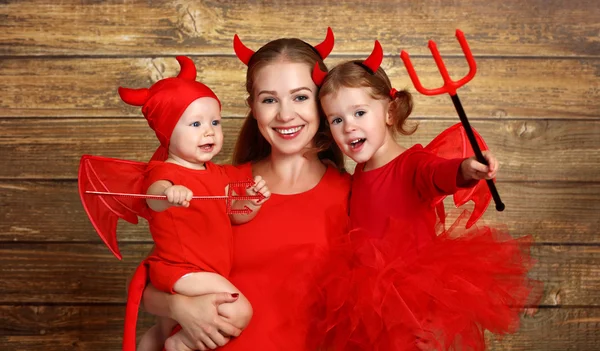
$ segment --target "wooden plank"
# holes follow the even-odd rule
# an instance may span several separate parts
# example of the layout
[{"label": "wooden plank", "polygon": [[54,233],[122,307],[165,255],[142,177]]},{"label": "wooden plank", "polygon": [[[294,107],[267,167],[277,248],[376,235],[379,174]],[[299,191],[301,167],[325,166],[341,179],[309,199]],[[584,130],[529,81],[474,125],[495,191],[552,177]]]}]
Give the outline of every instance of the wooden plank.
[{"label": "wooden plank", "polygon": [[[131,107],[119,100],[117,86],[137,88],[150,86],[154,82],[165,77],[174,76],[180,71],[176,60],[170,57],[154,57],[118,58],[10,58],[2,60],[0,74],[4,86],[0,101],[0,117],[107,117],[140,116],[139,108]],[[600,115],[600,59],[496,58],[483,57],[478,59],[478,76],[459,92],[468,115],[472,118],[500,118],[523,117],[539,119],[556,118],[588,118],[597,119]],[[206,57],[194,57],[198,70],[198,79],[212,88],[222,100],[224,116],[246,116],[245,66],[234,57]],[[428,97],[415,94],[415,116],[458,118],[448,96]],[[413,60],[422,82],[426,87],[437,87],[442,85],[440,75],[432,59],[428,57]],[[405,87],[414,92],[403,64],[397,55],[382,62],[395,86],[400,89]],[[463,77],[467,70],[467,65],[463,58],[448,58],[446,62],[453,78]],[[340,63],[342,58],[327,60],[330,65]],[[353,58],[366,58],[362,55]]]},{"label": "wooden plank", "polygon": [[[80,155],[89,154],[143,161],[148,160],[158,145],[156,138],[143,118],[125,119],[10,119],[0,120],[0,152],[3,156],[0,179],[76,179]],[[557,120],[541,121],[521,120],[472,121],[472,126],[479,131],[502,164],[498,182],[513,181],[600,181],[600,173],[595,170],[600,168],[600,121],[579,121]],[[426,144],[442,131],[458,121],[430,119],[421,121],[419,129],[412,137],[401,137],[401,143],[407,146],[418,143]],[[243,119],[223,119],[225,142],[222,152],[214,160],[228,162]],[[348,169],[353,170],[355,165],[349,160]]]},{"label": "wooden plank", "polygon": [[542,309],[533,318],[529,317],[522,318],[522,327],[516,334],[507,336],[500,340],[488,334],[489,351],[533,351],[568,350],[589,351],[596,350],[600,341],[599,325],[600,319],[600,309],[593,309],[578,308],[574,309]]},{"label": "wooden plank", "polygon": [[[5,351],[39,350],[50,351],[77,350],[83,351],[116,350],[121,347],[123,306],[0,306],[0,343]],[[556,351],[571,350],[586,351],[596,350],[600,339],[598,331],[600,318],[600,309],[596,308],[554,308],[550,309],[542,309],[533,317],[523,317],[519,331],[500,340],[488,333],[489,351],[519,350],[528,351]],[[152,325],[153,318],[142,312],[138,326],[138,339],[146,329]]]},{"label": "wooden plank", "polygon": [[[405,3],[400,4],[383,0],[369,1],[367,7],[359,0],[338,2],[304,1],[301,6],[288,0],[248,3],[244,1],[189,0],[169,1],[95,1],[77,2],[63,1],[51,4],[41,1],[9,1],[0,10],[0,26],[3,36],[0,46],[0,55],[145,55],[157,52],[232,55],[231,39],[235,33],[239,33],[248,46],[255,49],[266,42],[279,37],[299,37],[314,45],[322,40],[326,26],[331,26],[336,34],[337,44],[334,53],[366,52],[371,49],[373,40],[378,38],[390,52],[397,53],[402,48],[421,54],[427,54],[426,41],[434,37],[445,53],[461,54],[453,36],[456,27],[462,29],[477,54],[486,55],[585,56],[600,56],[600,47],[597,40],[600,11],[594,0],[555,1],[535,0],[508,0],[490,4],[476,0]],[[360,26],[356,25],[356,11],[360,11]],[[49,30],[54,35],[45,35]]]},{"label": "wooden plank", "polygon": [[[123,329],[124,305],[45,306],[21,306],[6,305],[0,307],[0,344],[4,351],[15,350],[25,351],[34,350],[55,351],[62,350],[117,350],[121,348],[121,341]],[[138,326],[138,340],[147,329],[154,323],[154,317],[142,312],[139,317]]]},{"label": "wooden plank", "polygon": [[[122,243],[120,247],[124,258],[122,262],[115,259],[103,244],[47,243],[3,243],[0,249],[0,271],[3,278],[0,282],[0,303],[42,303],[50,301],[61,304],[94,302],[101,303],[121,303],[125,301],[125,289],[127,278],[132,274],[135,267],[150,251],[152,243]],[[542,305],[600,306],[600,248],[596,246],[571,246],[544,245],[532,247],[532,253],[538,262],[530,275],[545,283]]]},{"label": "wooden plank", "polygon": [[126,299],[126,284],[135,267],[147,256],[152,247],[152,243],[120,245],[123,261],[116,259],[103,244],[23,244],[3,243],[0,252],[2,252],[0,272],[3,278],[0,282],[0,290],[3,294],[0,303],[35,302],[70,303],[88,303],[92,302],[109,303],[123,303]]},{"label": "wooden plank", "polygon": [[[600,244],[600,237],[597,233],[600,226],[600,184],[596,183],[587,184],[556,182],[544,182],[508,183],[498,183],[499,190],[507,207],[504,212],[496,212],[491,205],[482,220],[494,226],[501,224],[515,237],[530,235],[539,243],[591,243]],[[100,242],[81,205],[75,181],[0,181],[0,188],[0,232],[0,242],[59,242],[63,241],[88,242]],[[133,225],[120,220],[118,228],[119,238],[122,241],[150,241],[147,222],[141,219],[139,225]],[[455,216],[455,211],[449,210],[448,224]],[[449,198],[447,202],[448,209],[454,208]]]}]

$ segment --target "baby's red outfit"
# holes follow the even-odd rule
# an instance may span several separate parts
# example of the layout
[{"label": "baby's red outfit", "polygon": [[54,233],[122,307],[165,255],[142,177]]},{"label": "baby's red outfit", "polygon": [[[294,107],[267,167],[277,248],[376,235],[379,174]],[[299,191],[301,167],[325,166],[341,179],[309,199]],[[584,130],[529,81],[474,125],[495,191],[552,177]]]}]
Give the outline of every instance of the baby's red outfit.
[{"label": "baby's red outfit", "polygon": [[[226,210],[225,200],[192,200],[187,208],[174,206],[162,212],[151,211],[149,222],[151,234],[155,243],[155,249],[147,260],[149,266],[151,283],[160,290],[172,293],[175,282],[186,274],[196,272],[215,272],[227,278],[231,270],[232,258],[232,230],[230,220]],[[224,167],[206,161],[206,170],[197,170],[186,168],[176,164],[165,162],[153,161],[148,164],[146,187],[159,180],[167,180],[176,185],[181,185],[190,189],[194,195],[211,196],[225,196],[225,188],[230,181]]]}]

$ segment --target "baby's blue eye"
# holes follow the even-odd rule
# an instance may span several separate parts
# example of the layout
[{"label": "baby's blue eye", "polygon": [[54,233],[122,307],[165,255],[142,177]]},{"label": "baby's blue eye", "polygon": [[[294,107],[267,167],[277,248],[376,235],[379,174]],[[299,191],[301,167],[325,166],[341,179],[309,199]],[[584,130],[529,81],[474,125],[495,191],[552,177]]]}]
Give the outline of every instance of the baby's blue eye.
[{"label": "baby's blue eye", "polygon": [[332,120],[330,124],[334,125],[337,124],[341,123],[342,121],[342,119],[338,117],[333,119]]},{"label": "baby's blue eye", "polygon": [[365,113],[366,115],[366,112],[361,110],[360,110],[356,112],[355,111],[355,116],[358,117],[360,117],[364,115]]},{"label": "baby's blue eye", "polygon": [[195,127],[199,127],[201,125],[199,121],[196,121],[192,123],[191,126]]},{"label": "baby's blue eye", "polygon": [[217,126],[220,125],[220,120],[213,120],[212,123],[213,126]]}]

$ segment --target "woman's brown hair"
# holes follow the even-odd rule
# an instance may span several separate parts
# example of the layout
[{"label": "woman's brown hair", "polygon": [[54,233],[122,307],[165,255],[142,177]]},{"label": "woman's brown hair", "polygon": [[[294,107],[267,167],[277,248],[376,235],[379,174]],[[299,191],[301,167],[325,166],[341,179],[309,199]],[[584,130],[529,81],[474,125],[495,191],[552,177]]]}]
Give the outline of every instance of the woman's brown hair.
[{"label": "woman's brown hair", "polygon": [[[310,45],[300,39],[292,38],[283,38],[269,42],[254,53],[249,61],[246,79],[246,89],[249,95],[246,101],[250,107],[253,100],[255,75],[260,69],[274,62],[283,60],[294,63],[305,63],[310,71],[317,61],[322,70],[326,70],[326,66],[318,52]],[[237,165],[249,162],[257,162],[269,156],[271,152],[271,146],[260,133],[257,122],[251,109],[246,117],[238,137],[233,154],[233,164]],[[342,152],[333,140],[328,130],[328,124],[319,108],[319,127],[314,138],[315,146],[310,152],[316,152],[320,160],[332,163],[340,170],[344,170],[344,161]]]},{"label": "woman's brown hair", "polygon": [[370,94],[373,99],[391,99],[389,111],[393,121],[392,130],[395,133],[399,133],[405,135],[409,135],[415,132],[417,128],[416,124],[410,128],[406,126],[406,121],[412,111],[413,106],[412,95],[406,90],[394,91],[392,99],[392,86],[389,78],[383,69],[380,66],[373,74],[366,69],[362,61],[349,61],[336,66],[329,72],[324,80],[319,92],[319,100],[328,95],[333,94],[341,87],[355,88],[362,87],[370,88]]}]

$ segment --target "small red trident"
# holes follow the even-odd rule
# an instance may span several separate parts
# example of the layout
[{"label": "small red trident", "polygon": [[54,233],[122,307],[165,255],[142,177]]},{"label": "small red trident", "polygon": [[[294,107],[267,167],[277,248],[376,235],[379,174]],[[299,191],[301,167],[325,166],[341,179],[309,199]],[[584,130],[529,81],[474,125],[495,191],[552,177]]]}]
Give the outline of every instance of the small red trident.
[{"label": "small red trident", "polygon": [[[193,196],[191,200],[226,200],[226,208],[227,214],[249,214],[253,211],[245,205],[243,209],[236,210],[231,208],[233,200],[262,200],[266,197],[262,193],[258,193],[255,195],[234,195],[233,190],[243,188],[247,189],[255,184],[251,179],[246,181],[232,182],[228,184],[228,190],[227,195],[219,196]],[[109,196],[116,196],[147,199],[165,200],[167,199],[166,195],[159,195],[137,194],[112,192],[90,191],[85,191],[86,194]]]},{"label": "small red trident", "polygon": [[[406,51],[402,50],[400,56],[417,91],[425,95],[431,96],[446,93],[450,94],[453,103],[478,161],[484,164],[488,164],[482,153],[458,96],[456,90],[471,80],[476,75],[476,64],[466,40],[463,31],[456,29],[456,35],[469,66],[469,71],[467,75],[458,81],[453,81],[450,77],[436,45],[434,41],[430,40],[428,45],[438,68],[444,81],[444,85],[436,89],[427,89],[423,87],[411,62],[409,55]],[[486,181],[496,206],[497,211],[503,211],[506,207],[501,200],[493,180],[489,179]]]}]

